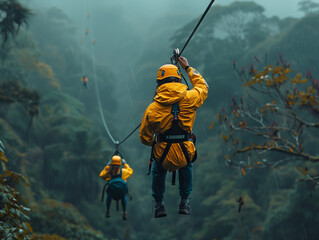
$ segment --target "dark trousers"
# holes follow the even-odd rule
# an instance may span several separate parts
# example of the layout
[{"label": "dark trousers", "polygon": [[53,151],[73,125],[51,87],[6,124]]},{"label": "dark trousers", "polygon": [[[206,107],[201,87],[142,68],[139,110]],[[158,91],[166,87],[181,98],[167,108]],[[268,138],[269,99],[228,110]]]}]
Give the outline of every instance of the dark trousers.
[{"label": "dark trousers", "polygon": [[[167,172],[168,171],[163,168],[161,163],[154,161],[152,165],[152,195],[156,201],[162,200],[164,198],[165,188],[165,181]],[[186,166],[178,170],[179,180],[179,190],[181,198],[184,199],[188,198],[191,192],[192,192],[193,178],[193,164],[191,163]]]},{"label": "dark trousers", "polygon": [[[107,193],[106,206],[108,212],[109,210],[111,205],[112,199],[112,197],[110,193]],[[127,195],[125,195],[124,198],[121,199],[121,203],[122,205],[123,211],[126,211],[127,203]]]}]

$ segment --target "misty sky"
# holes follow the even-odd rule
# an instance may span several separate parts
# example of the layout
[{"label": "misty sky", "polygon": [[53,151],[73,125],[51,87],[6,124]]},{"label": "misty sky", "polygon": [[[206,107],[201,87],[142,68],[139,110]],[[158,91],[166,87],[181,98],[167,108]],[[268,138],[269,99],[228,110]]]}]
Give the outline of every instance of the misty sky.
[{"label": "misty sky", "polygon": [[[135,44],[136,51],[141,51],[136,44],[138,42],[141,48],[145,44],[140,42],[147,39],[152,41],[161,36],[155,36],[157,28],[167,28],[166,34],[172,34],[174,29],[178,29],[194,19],[198,18],[206,8],[210,0],[113,0],[20,0],[24,3],[36,13],[41,9],[49,8],[53,6],[60,8],[70,17],[79,31],[83,31],[84,26],[83,23],[88,8],[91,13],[93,25],[90,31],[98,43],[103,43],[103,48],[100,55],[105,56],[109,56],[108,60],[116,58],[113,54],[113,49],[117,49],[123,46],[133,48],[128,43]],[[266,15],[271,16],[275,15],[282,18],[289,16],[297,17],[301,17],[302,13],[298,11],[298,3],[302,0],[255,0],[255,2],[264,6]],[[215,4],[220,4],[227,5],[235,0],[216,0],[211,10],[212,15],[213,13]],[[165,18],[170,18],[175,14],[183,17],[180,17],[172,20],[172,24],[168,27]]]},{"label": "misty sky", "polygon": [[[101,4],[108,5],[121,5],[125,10],[124,12],[136,18],[140,18],[154,16],[158,16],[162,14],[177,11],[184,11],[188,13],[193,13],[196,15],[204,11],[210,0],[135,0],[21,0],[21,2],[28,3],[32,6],[47,7],[54,6],[62,8],[68,13],[71,14],[75,12],[81,8],[81,4],[85,1],[89,1],[93,5],[97,5]],[[266,10],[266,14],[269,16],[276,15],[281,17],[294,16],[300,16],[301,14],[298,10],[298,4],[301,0],[254,0],[259,4],[264,6]],[[235,1],[233,0],[216,0],[214,4],[228,4]],[[314,0],[312,1],[316,2],[319,0]]]},{"label": "misty sky", "polygon": [[[119,80],[120,85],[124,81],[131,81],[132,76],[123,76],[123,73],[130,73],[129,62],[134,68],[134,62],[143,51],[149,51],[149,55],[155,56],[153,61],[159,66],[170,56],[172,51],[169,47],[168,41],[175,31],[179,30],[183,26],[193,20],[199,18],[206,8],[210,0],[20,0],[24,3],[37,14],[38,11],[46,8],[55,7],[61,8],[70,18],[78,30],[78,39],[80,42],[80,36],[84,31],[87,11],[90,9],[92,25],[90,29],[90,35],[96,39],[96,45],[97,59],[101,62],[112,66],[112,70],[115,75],[120,75]],[[275,16],[282,18],[290,16],[295,17],[300,17],[304,14],[298,11],[298,3],[302,0],[255,0],[256,3],[264,6],[266,16]],[[211,10],[212,15],[213,13],[215,4],[227,5],[236,1],[232,0],[216,0]],[[146,49],[151,43],[155,46],[150,49]],[[118,54],[119,50],[126,53],[119,56]],[[173,18],[175,11],[180,17]],[[166,19],[173,22],[168,26]],[[161,50],[156,52],[156,48]],[[165,36],[159,35],[165,33]],[[319,0],[312,0],[316,2]]]}]

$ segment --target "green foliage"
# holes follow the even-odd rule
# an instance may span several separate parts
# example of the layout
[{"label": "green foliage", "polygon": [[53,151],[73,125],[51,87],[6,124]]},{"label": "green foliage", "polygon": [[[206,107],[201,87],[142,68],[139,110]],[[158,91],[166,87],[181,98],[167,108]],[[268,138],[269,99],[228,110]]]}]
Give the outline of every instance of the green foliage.
[{"label": "green foliage", "polygon": [[31,214],[32,223],[34,230],[38,234],[42,234],[38,237],[34,236],[34,239],[44,239],[43,236],[54,234],[58,233],[59,237],[56,239],[64,239],[75,240],[79,239],[96,240],[101,240],[105,238],[100,232],[96,231],[90,227],[85,217],[81,215],[77,209],[73,205],[66,203],[62,203],[52,199],[44,199],[42,202],[35,206],[33,206],[33,210]]},{"label": "green foliage", "polygon": [[5,43],[8,39],[9,35],[15,35],[23,24],[27,24],[28,18],[31,13],[30,10],[24,7],[16,0],[1,0],[0,5],[0,35],[1,33],[3,39],[3,43]]},{"label": "green foliage", "polygon": [[22,88],[19,83],[12,81],[6,81],[8,82],[3,82],[0,87],[0,102],[4,103],[5,104],[11,104],[15,102],[18,102],[23,105],[23,106],[30,116],[37,115],[39,111],[38,107],[40,99],[38,92],[35,90],[30,90],[26,88]]},{"label": "green foliage", "polygon": [[296,235],[301,237],[314,236],[317,234],[315,219],[318,219],[318,204],[314,201],[314,197],[318,196],[318,191],[312,193],[314,185],[310,184],[304,185],[304,183],[299,183],[296,188],[288,196],[288,200],[284,201],[281,205],[271,211],[267,214],[267,218],[264,224],[263,239],[280,239],[284,238],[291,239],[297,239]]},{"label": "green foliage", "polygon": [[[232,70],[233,59],[246,65],[255,54],[261,59],[268,53],[268,59],[275,61],[279,52],[289,58],[294,71],[313,69],[313,76],[317,76],[313,51],[317,48],[317,17],[312,15],[299,19],[290,18],[286,19],[265,16],[262,7],[252,2],[238,2],[227,6],[214,6],[185,51],[191,65],[199,69],[210,85],[210,95],[203,107],[199,109],[194,129],[198,137],[199,160],[194,164],[194,187],[191,200],[193,215],[189,218],[177,214],[179,198],[177,188],[168,184],[165,198],[168,217],[164,219],[152,219],[150,180],[143,175],[147,170],[148,148],[142,148],[134,136],[120,148],[137,175],[129,181],[130,192],[133,196],[133,201],[128,203],[129,220],[124,224],[113,203],[110,219],[104,219],[105,203],[99,203],[100,191],[98,174],[105,164],[112,150],[101,138],[103,134],[95,97],[91,53],[81,52],[80,39],[74,24],[62,10],[54,8],[40,12],[30,20],[30,33],[21,31],[17,37],[8,40],[1,52],[1,83],[11,80],[27,89],[36,89],[42,99],[38,106],[39,112],[32,122],[29,136],[25,135],[24,125],[29,117],[22,104],[16,103],[8,105],[1,101],[0,131],[7,144],[11,165],[28,176],[31,186],[26,194],[32,203],[32,226],[35,232],[30,239],[84,239],[104,239],[100,233],[94,232],[82,215],[86,216],[92,226],[101,231],[109,238],[142,239],[222,239],[226,240],[245,239],[300,239],[304,229],[293,227],[299,224],[290,218],[302,218],[309,240],[316,237],[315,226],[308,221],[318,222],[317,214],[309,213],[309,209],[317,210],[317,205],[313,199],[317,198],[317,193],[307,188],[303,191],[294,185],[298,175],[305,181],[316,171],[316,167],[302,164],[299,169],[295,169],[295,164],[280,166],[276,170],[245,168],[245,176],[240,168],[226,168],[224,156],[228,154],[222,143],[217,141],[216,125],[210,133],[206,128],[217,111],[225,105],[225,97],[243,95],[240,84]],[[139,99],[133,106],[134,116],[140,116],[140,109],[144,109],[153,96],[153,90],[146,93],[145,89],[154,89],[154,79],[159,63],[167,61],[168,38],[175,30],[175,22],[185,15],[175,14],[169,17],[165,16],[164,24],[155,23],[147,38],[143,37],[143,52],[134,48],[135,56],[124,56],[130,63],[137,79],[136,89],[132,89],[133,100]],[[97,77],[105,116],[116,136],[124,136],[131,123],[124,112],[120,113],[121,121],[114,112],[119,101],[125,101],[125,97],[113,97],[115,77],[110,69],[116,65],[114,61],[109,67],[97,62]],[[180,30],[172,39],[172,47],[181,47],[198,20],[194,20]],[[310,149],[315,150],[316,137],[308,134],[304,138]],[[83,71],[89,77],[88,89],[83,89],[80,80]],[[241,195],[244,203],[239,214],[237,199]],[[122,78],[131,77],[123,64]],[[59,201],[72,202],[79,210],[68,204]],[[108,41],[112,41],[116,36],[112,34]],[[137,91],[139,83],[143,93]],[[122,16],[111,11],[112,16]],[[279,155],[273,155],[274,161],[278,159]],[[280,227],[284,225],[284,236]],[[132,42],[128,41],[127,46],[131,46]]]},{"label": "green foliage", "polygon": [[30,219],[28,216],[30,211],[30,209],[24,206],[25,199],[18,190],[18,184],[22,181],[28,188],[29,184],[28,179],[24,176],[15,172],[8,170],[6,164],[8,161],[4,154],[4,146],[0,140],[0,159],[1,163],[0,180],[0,235],[1,239],[22,239],[30,233],[32,229],[29,223]]}]

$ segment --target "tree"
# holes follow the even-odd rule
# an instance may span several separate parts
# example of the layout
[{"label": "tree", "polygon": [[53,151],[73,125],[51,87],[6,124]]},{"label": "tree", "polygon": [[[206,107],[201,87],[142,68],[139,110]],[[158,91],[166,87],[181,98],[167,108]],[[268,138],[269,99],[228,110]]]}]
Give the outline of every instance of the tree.
[{"label": "tree", "polygon": [[18,182],[23,181],[27,187],[29,183],[28,179],[24,176],[15,172],[8,170],[6,164],[8,160],[5,155],[5,149],[1,140],[0,143],[0,160],[1,164],[0,177],[0,235],[1,239],[22,239],[32,231],[32,229],[29,223],[30,219],[28,216],[30,209],[24,206],[23,200],[26,204],[26,200],[23,197],[18,190]]},{"label": "tree", "polygon": [[9,35],[10,35],[14,36],[19,30],[22,25],[28,23],[28,18],[31,13],[32,12],[28,9],[22,6],[18,1],[14,0],[1,0],[0,5],[0,34],[2,35],[3,39],[3,44],[5,44],[8,39]]},{"label": "tree", "polygon": [[299,10],[303,12],[307,15],[307,14],[314,13],[319,11],[319,3],[316,3],[310,0],[304,0],[298,3],[299,6]]},{"label": "tree", "polygon": [[32,123],[33,117],[37,115],[39,112],[39,108],[38,108],[40,100],[39,93],[35,90],[30,90],[26,88],[22,88],[19,83],[13,81],[9,81],[2,84],[1,83],[0,94],[0,102],[8,105],[13,103],[15,102],[19,102],[28,113],[30,115],[30,119],[28,124],[27,125],[27,134],[29,131]]},{"label": "tree", "polygon": [[[309,71],[304,78],[300,72],[295,76],[290,76],[291,70],[289,64],[281,55],[275,66],[269,65],[258,71],[252,63],[247,73],[244,69],[239,70],[234,66],[241,81],[243,82],[246,96],[238,99],[233,98],[230,108],[221,110],[217,116],[219,121],[224,127],[226,131],[220,131],[221,138],[225,143],[229,150],[224,157],[229,166],[240,168],[243,175],[246,175],[246,171],[250,169],[271,167],[272,168],[295,160],[299,160],[305,162],[319,162],[319,155],[315,147],[314,142],[318,140],[317,133],[319,126],[319,80],[315,79]],[[312,176],[308,170],[297,165],[297,169],[305,176],[305,181],[319,181],[319,176]]]},{"label": "tree", "polygon": [[30,239],[37,240],[42,240],[52,239],[57,240],[72,239],[76,239],[99,240],[106,239],[101,232],[94,230],[89,224],[86,218],[82,215],[80,213],[77,208],[70,204],[61,202],[51,199],[43,199],[40,204],[34,207],[31,215],[32,221],[33,226],[34,224],[34,231],[38,234],[33,234]]}]

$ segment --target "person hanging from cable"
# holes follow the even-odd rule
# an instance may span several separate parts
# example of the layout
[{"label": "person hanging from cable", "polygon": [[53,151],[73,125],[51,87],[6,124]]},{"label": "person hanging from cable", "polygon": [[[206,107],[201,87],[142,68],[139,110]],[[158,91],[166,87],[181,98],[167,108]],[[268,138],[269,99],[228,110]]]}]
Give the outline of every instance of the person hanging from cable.
[{"label": "person hanging from cable", "polygon": [[88,89],[87,83],[88,81],[88,76],[87,78],[84,74],[81,79],[81,80],[83,84],[84,88]]},{"label": "person hanging from cable", "polygon": [[189,201],[193,183],[193,163],[196,159],[197,155],[195,145],[196,138],[192,132],[196,111],[203,103],[207,97],[208,91],[208,85],[204,79],[197,70],[189,66],[187,58],[182,57],[177,57],[182,68],[185,69],[193,86],[189,91],[187,86],[181,83],[181,74],[177,66],[171,64],[167,64],[160,67],[157,74],[157,88],[153,103],[151,103],[145,111],[141,125],[139,136],[141,142],[146,145],[152,146],[151,159],[150,164],[152,175],[152,195],[155,200],[155,218],[163,217],[167,216],[164,204],[165,180],[167,171],[174,172],[178,169],[179,181],[179,193],[181,198],[179,206],[179,214],[191,215],[191,207]]},{"label": "person hanging from cable", "polygon": [[[100,177],[108,182],[107,194],[106,205],[107,210],[106,213],[106,218],[110,217],[110,208],[112,199],[117,201],[121,200],[123,211],[123,220],[127,220],[127,215],[128,215],[126,210],[127,206],[127,196],[128,192],[127,183],[127,179],[133,175],[133,169],[127,164],[125,160],[118,155],[114,155],[111,160],[109,164],[104,167],[100,174]],[[105,189],[103,189],[102,202],[103,198]]]}]

